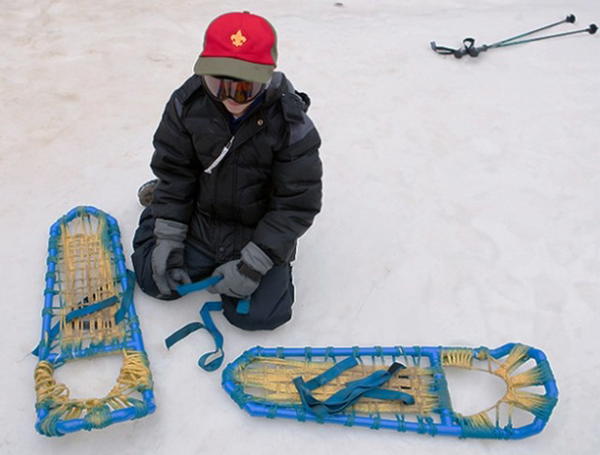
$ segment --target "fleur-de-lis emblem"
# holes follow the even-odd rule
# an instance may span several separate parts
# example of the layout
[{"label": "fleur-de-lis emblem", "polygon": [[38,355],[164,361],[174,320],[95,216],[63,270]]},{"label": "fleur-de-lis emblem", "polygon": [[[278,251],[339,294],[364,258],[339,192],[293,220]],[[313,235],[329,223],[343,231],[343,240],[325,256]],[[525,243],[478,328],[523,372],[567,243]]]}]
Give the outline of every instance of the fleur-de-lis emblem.
[{"label": "fleur-de-lis emblem", "polygon": [[233,45],[237,47],[239,47],[243,45],[247,40],[247,38],[242,34],[241,30],[238,30],[237,33],[230,36]]}]

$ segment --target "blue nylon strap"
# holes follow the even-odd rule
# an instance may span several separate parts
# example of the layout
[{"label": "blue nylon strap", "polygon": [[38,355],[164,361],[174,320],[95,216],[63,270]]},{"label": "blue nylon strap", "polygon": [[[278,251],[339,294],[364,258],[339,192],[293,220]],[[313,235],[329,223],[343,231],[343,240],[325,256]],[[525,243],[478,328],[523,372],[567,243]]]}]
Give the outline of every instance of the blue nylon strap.
[{"label": "blue nylon strap", "polygon": [[203,290],[219,282],[223,278],[220,276],[212,276],[197,282],[182,285],[177,287],[176,291],[182,296],[186,295],[192,292],[199,291]]},{"label": "blue nylon strap", "polygon": [[199,322],[194,322],[188,324],[175,332],[165,339],[165,344],[168,350],[173,345],[190,334],[200,329],[204,328],[204,325]]},{"label": "blue nylon strap", "polygon": [[222,302],[206,302],[203,306],[200,312],[202,323],[198,322],[194,322],[187,325],[170,335],[164,342],[169,349],[171,346],[192,333],[203,328],[207,330],[213,338],[215,345],[215,350],[206,353],[201,356],[198,361],[198,365],[206,371],[213,371],[217,369],[221,366],[224,357],[223,348],[223,344],[224,340],[222,335],[212,320],[211,312],[216,311],[222,311]]},{"label": "blue nylon strap", "polygon": [[[115,320],[118,325],[121,322],[127,313],[129,307],[133,300],[133,294],[135,286],[135,275],[133,271],[127,269],[127,278],[128,286],[126,290],[124,291],[120,308],[115,314]],[[96,304],[77,310],[75,310],[66,315],[65,321],[70,322],[74,319],[103,309],[113,304],[118,301],[118,297],[114,296]],[[48,343],[50,346],[60,330],[60,323],[56,323],[48,332]],[[38,356],[40,346],[39,344],[32,352],[33,355]],[[81,310],[87,310],[85,312]]]},{"label": "blue nylon strap", "polygon": [[222,311],[222,302],[206,302],[199,313],[206,329],[211,335],[215,342],[215,350],[202,355],[198,361],[199,366],[206,371],[213,371],[219,368],[223,362],[224,354],[222,349],[224,340],[222,335],[214,323],[210,314],[213,311]]},{"label": "blue nylon strap", "polygon": [[48,339],[49,344],[51,344],[51,343],[58,334],[60,330],[60,324],[58,321],[50,330],[49,332]]},{"label": "blue nylon strap", "polygon": [[[47,341],[49,348],[50,348],[55,338],[58,334],[60,330],[60,322],[58,322],[49,330],[48,334],[48,338]],[[40,341],[40,342],[32,352],[34,356],[39,357],[39,350],[42,343],[42,341]]]},{"label": "blue nylon strap", "polygon": [[238,314],[242,314],[244,315],[249,313],[250,307],[250,301],[249,299],[245,299],[243,300],[239,300],[236,307],[236,311]]},{"label": "blue nylon strap", "polygon": [[118,298],[115,296],[109,298],[94,304],[86,306],[70,312],[65,316],[65,322],[69,323],[75,319],[100,311],[108,307],[113,305],[118,302]]},{"label": "blue nylon strap", "polygon": [[115,315],[115,320],[118,325],[127,315],[129,308],[133,301],[133,297],[135,286],[135,275],[133,271],[127,269],[127,288],[124,290],[121,303],[121,306]]},{"label": "blue nylon strap", "polygon": [[356,366],[358,363],[355,357],[349,357],[344,360],[336,364],[321,374],[306,382],[305,385],[311,391],[319,387],[320,387],[336,378],[343,373],[343,372]]},{"label": "blue nylon strap", "polygon": [[399,369],[405,366],[395,362],[387,371],[383,370],[376,371],[370,375],[359,380],[348,382],[345,388],[338,391],[323,401],[317,399],[312,395],[311,391],[335,379],[342,373],[358,364],[354,357],[349,357],[306,383],[301,377],[294,378],[293,382],[300,396],[305,409],[311,411],[320,418],[337,414],[353,404],[363,396],[380,399],[391,400],[400,400],[407,404],[414,404],[414,397],[406,393],[384,389],[380,389],[395,373]]},{"label": "blue nylon strap", "polygon": [[[196,282],[179,286],[176,290],[181,296],[183,296],[189,293],[203,290],[218,283],[218,282],[222,280],[223,276],[212,276],[203,280]],[[236,312],[239,314],[248,314],[250,307],[250,299],[244,299],[238,301],[236,308]]]}]

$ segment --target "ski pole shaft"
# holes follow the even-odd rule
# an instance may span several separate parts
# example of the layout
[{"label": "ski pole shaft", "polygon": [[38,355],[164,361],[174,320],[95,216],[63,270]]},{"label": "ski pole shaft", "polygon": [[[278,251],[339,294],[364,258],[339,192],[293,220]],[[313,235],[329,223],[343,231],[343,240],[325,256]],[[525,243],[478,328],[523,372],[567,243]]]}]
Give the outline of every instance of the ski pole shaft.
[{"label": "ski pole shaft", "polygon": [[513,45],[522,44],[537,41],[553,38],[565,36],[587,32],[591,34],[595,34],[598,28],[595,24],[591,24],[588,28],[575,31],[567,32],[534,38],[523,40],[516,41],[506,42],[500,44],[487,46],[490,47],[505,47]]},{"label": "ski pole shaft", "polygon": [[513,36],[502,40],[492,44],[489,46],[495,46],[501,44],[518,39],[528,36],[533,34],[556,26],[564,23],[571,22],[567,20],[563,20],[558,22],[542,27],[532,30],[528,32]]},{"label": "ski pole shaft", "polygon": [[487,47],[499,47],[499,45],[510,41],[525,37],[530,35],[556,26],[565,23],[575,23],[575,17],[572,13],[564,19],[560,21],[538,28],[534,30],[517,35],[497,42],[490,45]]}]

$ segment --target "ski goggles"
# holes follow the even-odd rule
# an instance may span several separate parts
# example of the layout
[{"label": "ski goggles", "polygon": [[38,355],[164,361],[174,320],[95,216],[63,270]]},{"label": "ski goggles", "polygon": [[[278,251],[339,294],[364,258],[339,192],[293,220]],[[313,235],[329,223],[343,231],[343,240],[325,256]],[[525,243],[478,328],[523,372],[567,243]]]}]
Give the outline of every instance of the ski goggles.
[{"label": "ski goggles", "polygon": [[229,98],[240,104],[245,104],[254,100],[265,88],[267,84],[257,82],[234,79],[232,78],[218,77],[207,75],[202,76],[203,83],[209,94],[219,101],[224,101]]}]

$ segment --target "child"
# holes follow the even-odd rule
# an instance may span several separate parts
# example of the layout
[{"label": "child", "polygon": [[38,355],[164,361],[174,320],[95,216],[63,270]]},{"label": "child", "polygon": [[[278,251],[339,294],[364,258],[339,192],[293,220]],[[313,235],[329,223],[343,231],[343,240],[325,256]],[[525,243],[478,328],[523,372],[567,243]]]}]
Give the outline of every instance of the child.
[{"label": "child", "polygon": [[[306,114],[310,101],[307,95],[297,92],[281,72],[274,72],[277,58],[276,32],[268,21],[259,16],[245,12],[224,14],[211,22],[206,31],[203,50],[194,67],[194,75],[172,94],[154,137],[154,152],[150,166],[158,179],[140,188],[140,200],[152,200],[143,212],[134,239],[133,263],[139,285],[145,293],[166,300],[177,299],[176,286],[213,275],[223,276],[209,291],[221,294],[225,317],[233,324],[246,330],[273,329],[291,319],[294,294],[290,262],[295,259],[296,241],[310,226],[321,207],[322,169],[318,152],[320,138],[312,122]],[[244,316],[235,312],[237,300],[251,297],[250,312]]]}]

